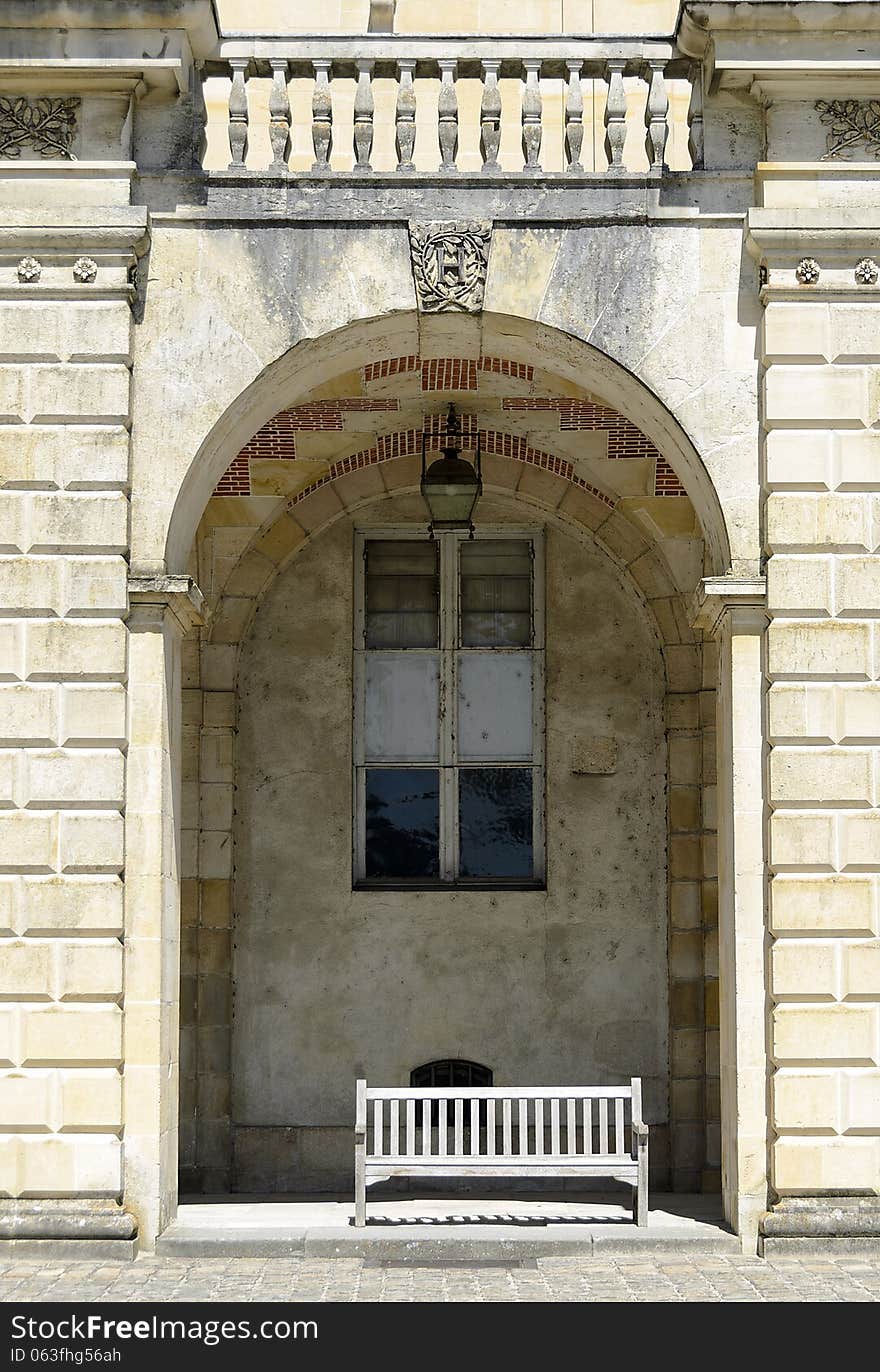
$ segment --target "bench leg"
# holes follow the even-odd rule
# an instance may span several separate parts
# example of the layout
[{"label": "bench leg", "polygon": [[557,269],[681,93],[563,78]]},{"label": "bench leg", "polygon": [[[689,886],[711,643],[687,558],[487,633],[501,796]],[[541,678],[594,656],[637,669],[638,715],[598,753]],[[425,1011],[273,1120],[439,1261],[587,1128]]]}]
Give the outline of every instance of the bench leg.
[{"label": "bench leg", "polygon": [[648,1144],[645,1140],[639,1144],[638,1153],[638,1185],[633,1188],[633,1219],[638,1227],[646,1227],[648,1223]]},{"label": "bench leg", "polygon": [[365,1164],[365,1141],[356,1141],[355,1150],[355,1227],[366,1227],[366,1187]]}]

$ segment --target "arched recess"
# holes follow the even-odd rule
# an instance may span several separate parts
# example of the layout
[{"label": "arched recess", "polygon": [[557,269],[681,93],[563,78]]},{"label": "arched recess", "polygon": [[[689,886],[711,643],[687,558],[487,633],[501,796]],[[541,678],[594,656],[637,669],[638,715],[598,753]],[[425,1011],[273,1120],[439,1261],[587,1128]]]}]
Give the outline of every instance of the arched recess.
[{"label": "arched recess", "polygon": [[[713,1176],[717,1157],[717,1079],[711,1066],[717,1050],[717,967],[714,960],[711,788],[714,781],[714,692],[703,692],[705,667],[700,636],[690,627],[686,603],[695,586],[673,568],[662,547],[613,510],[613,503],[549,469],[495,454],[488,473],[487,496],[533,513],[605,552],[651,621],[665,662],[668,753],[668,857],[669,1018],[672,1180],[682,1190],[694,1190]],[[201,769],[196,777],[198,825],[184,849],[199,855],[188,910],[197,934],[183,943],[196,952],[184,966],[185,1004],[211,1006],[212,1024],[196,1019],[184,1028],[198,1042],[230,1033],[231,982],[228,928],[232,915],[232,821],[211,793],[230,785],[234,770],[235,696],[239,654],[255,610],[280,573],[326,530],[358,511],[378,511],[387,500],[409,498],[411,518],[418,520],[417,462],[409,455],[343,474],[301,494],[266,526],[258,528],[225,580],[199,647],[190,644],[190,724]],[[183,1083],[182,1146],[184,1186],[223,1191],[233,1177],[229,1085],[218,1072],[200,1073],[197,1063],[194,1077]],[[210,1143],[200,1158],[199,1137]]]},{"label": "arched recess", "polygon": [[[730,544],[722,505],[706,466],[688,434],[660,399],[631,371],[590,344],[532,319],[486,313],[479,316],[442,315],[442,327],[422,341],[423,318],[408,311],[357,322],[299,344],[271,364],[234,400],[204,440],[186,472],[169,512],[164,565],[170,574],[186,570],[199,519],[219,479],[248,441],[273,415],[332,384],[334,379],[386,360],[417,355],[427,358],[453,355],[477,359],[499,357],[538,368],[557,379],[563,392],[572,385],[626,416],[643,432],[675,473],[696,510],[706,548],[706,573],[720,575],[730,566]],[[428,322],[437,327],[438,316]]]}]

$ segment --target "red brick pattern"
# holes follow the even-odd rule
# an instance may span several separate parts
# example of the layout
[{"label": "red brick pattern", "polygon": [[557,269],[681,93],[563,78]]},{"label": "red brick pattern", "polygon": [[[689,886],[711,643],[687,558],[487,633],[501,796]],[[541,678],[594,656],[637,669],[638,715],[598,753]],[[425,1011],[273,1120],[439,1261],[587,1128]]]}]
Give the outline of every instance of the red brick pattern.
[{"label": "red brick pattern", "polygon": [[533,380],[534,370],[532,365],[494,356],[484,356],[477,360],[454,358],[421,359],[418,355],[406,355],[369,364],[361,369],[364,384],[421,369],[421,388],[424,393],[442,390],[474,390],[479,386],[477,373],[481,371],[529,382]]},{"label": "red brick pattern", "polygon": [[423,361],[421,367],[421,388],[423,392],[477,390],[477,365],[475,360],[458,358],[436,358]]},{"label": "red brick pattern", "polygon": [[[548,471],[586,491],[611,509],[615,507],[615,500],[574,473],[571,462],[531,447],[521,437],[492,430],[480,430],[481,449],[485,453],[512,458]],[[290,504],[295,505],[321,487],[353,471],[398,457],[421,454],[421,430],[408,430],[380,437],[375,445],[331,465],[328,472],[295,496]],[[476,441],[476,431],[470,439],[466,436],[465,441]],[[426,420],[434,420],[437,416],[426,416]]]},{"label": "red brick pattern", "polygon": [[362,369],[362,376],[365,384],[392,376],[417,370],[421,364],[418,354],[404,356],[386,359],[367,365]]},{"label": "red brick pattern", "polygon": [[655,472],[654,496],[683,496],[687,494],[672,467],[667,463],[665,459],[658,455]]},{"label": "red brick pattern", "polygon": [[242,450],[237,461],[243,458],[283,458],[292,459],[296,457],[294,434],[296,426],[293,421],[291,411],[281,411],[266,423],[249,441]]},{"label": "red brick pattern", "polygon": [[244,450],[234,460],[215,488],[214,496],[249,496],[251,492],[249,459]]},{"label": "red brick pattern", "polygon": [[[296,459],[296,432],[343,432],[345,413],[395,413],[400,411],[400,400],[353,397],[313,401],[279,412],[250,439],[218,484],[215,495],[250,495],[249,459],[253,458]],[[557,415],[559,431],[605,431],[608,436],[608,458],[653,460],[655,464],[654,495],[679,496],[687,494],[675,473],[650,440],[631,421],[610,407],[572,397],[503,397],[502,408],[511,412],[551,413]],[[371,363],[361,369],[364,382],[420,370],[422,392],[477,391],[479,371],[530,381],[534,378],[534,367],[501,357],[420,359],[419,355],[407,355]],[[570,462],[528,447],[520,437],[487,430],[483,436],[483,450],[542,466],[606,499],[603,494],[575,475]],[[331,468],[337,475],[367,464],[366,454],[375,454],[370,461],[383,461],[420,451],[420,431],[412,430],[378,437],[375,445]],[[445,434],[445,415],[425,415],[425,433],[436,442]],[[476,418],[466,415],[462,417],[462,436],[466,444],[476,444]]]},{"label": "red brick pattern", "polygon": [[480,370],[525,381],[532,381],[534,376],[534,369],[531,365],[514,361],[510,359],[491,356],[479,358],[477,365]]}]

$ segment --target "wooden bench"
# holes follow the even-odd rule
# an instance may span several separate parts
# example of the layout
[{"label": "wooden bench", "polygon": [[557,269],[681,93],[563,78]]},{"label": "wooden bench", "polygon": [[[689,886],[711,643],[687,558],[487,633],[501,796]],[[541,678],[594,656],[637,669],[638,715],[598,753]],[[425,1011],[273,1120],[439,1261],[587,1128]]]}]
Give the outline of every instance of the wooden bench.
[{"label": "wooden bench", "polygon": [[608,1177],[633,1187],[633,1218],[640,1227],[648,1223],[648,1129],[642,1119],[641,1078],[633,1078],[627,1086],[495,1088],[369,1088],[365,1079],[357,1080],[355,1140],[355,1226],[366,1225],[366,1186],[394,1177]]}]

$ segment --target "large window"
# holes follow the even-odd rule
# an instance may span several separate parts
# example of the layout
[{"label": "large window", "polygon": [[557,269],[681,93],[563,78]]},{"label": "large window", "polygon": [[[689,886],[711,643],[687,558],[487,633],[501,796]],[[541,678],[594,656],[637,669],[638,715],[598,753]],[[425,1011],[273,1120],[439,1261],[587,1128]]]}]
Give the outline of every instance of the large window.
[{"label": "large window", "polygon": [[476,538],[448,531],[433,540],[385,532],[359,536],[357,554],[357,613],[355,619],[355,881],[362,885],[531,885],[543,879],[543,591],[539,535],[505,531],[478,534]]}]

